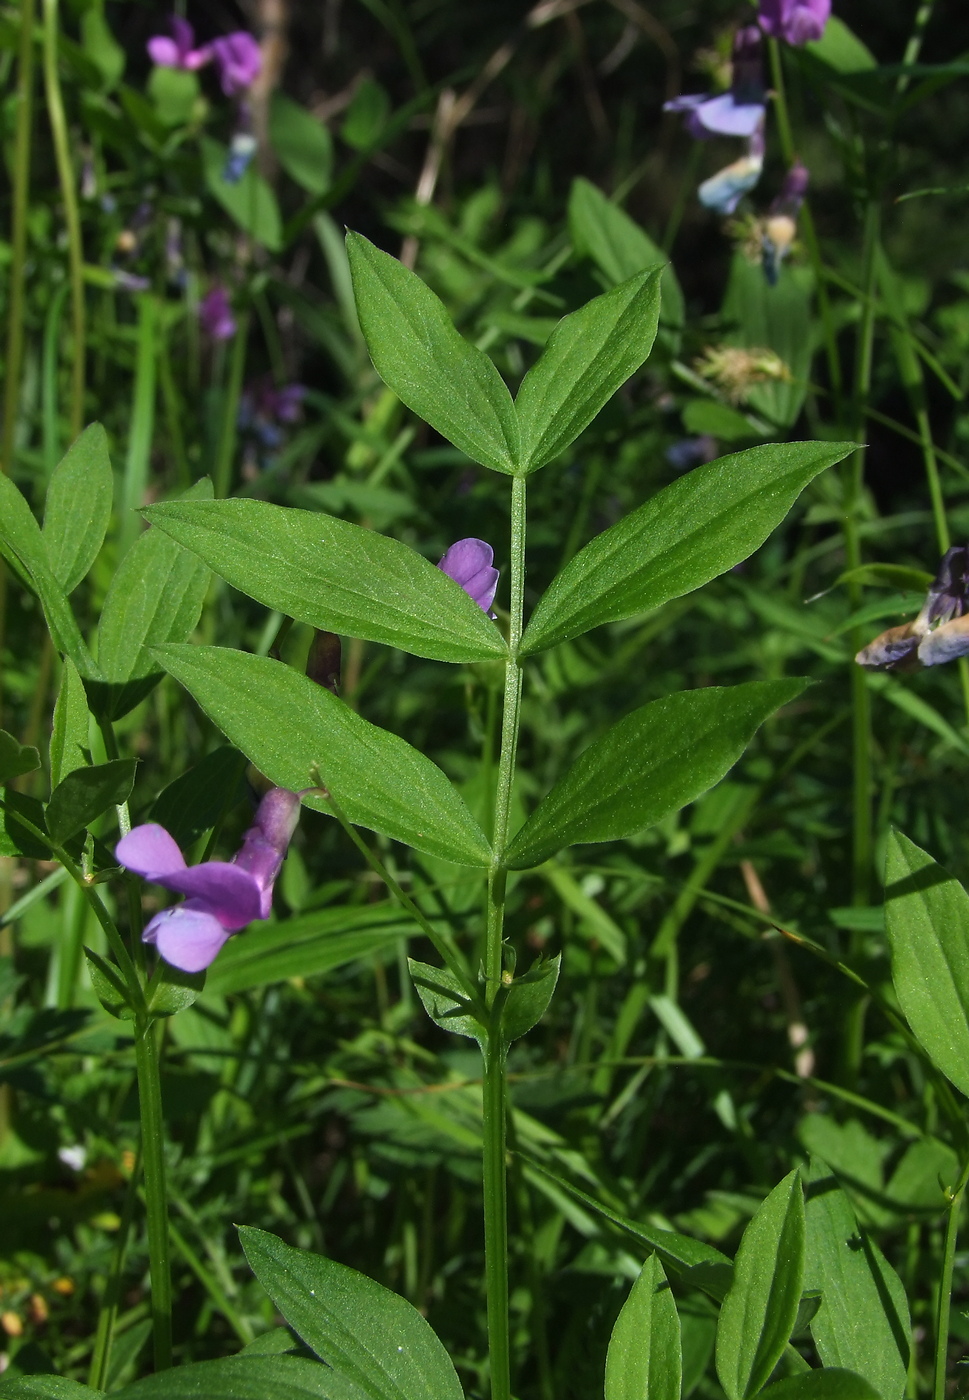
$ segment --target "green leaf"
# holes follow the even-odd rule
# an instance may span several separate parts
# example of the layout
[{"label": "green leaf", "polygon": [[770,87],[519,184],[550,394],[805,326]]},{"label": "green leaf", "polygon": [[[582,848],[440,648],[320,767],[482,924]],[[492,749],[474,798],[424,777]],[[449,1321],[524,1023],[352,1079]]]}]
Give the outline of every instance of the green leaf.
[{"label": "green leaf", "polygon": [[155,1016],[171,1016],[192,1005],[205,987],[207,972],[189,973],[173,967],[160,958],[146,989],[146,998],[149,1012]]},{"label": "green leaf", "polygon": [[390,97],[384,88],[372,78],[366,77],[359,84],[346,113],[340,132],[344,141],[358,151],[366,151],[376,145],[385,129],[390,115],[391,107]]},{"label": "green leaf", "polygon": [[688,401],[682,412],[684,428],[690,433],[711,435],[727,443],[764,436],[744,414],[713,398],[698,398]]},{"label": "green leaf", "polygon": [[107,23],[102,9],[93,4],[81,17],[81,32],[83,49],[99,71],[107,91],[115,87],[123,75],[126,63],[126,56],[123,48],[115,39]]},{"label": "green leaf", "polygon": [[302,106],[277,91],[272,96],[269,119],[269,136],[272,147],[283,168],[300,186],[311,194],[319,196],[326,193],[331,183],[333,155],[332,142],[328,128]]},{"label": "green leaf", "polygon": [[751,263],[739,251],[735,254],[721,314],[725,321],[736,323],[736,328],[725,337],[725,343],[753,350],[773,350],[791,372],[791,381],[772,380],[752,384],[744,400],[752,409],[780,427],[791,427],[797,419],[806,398],[813,345],[808,273],[784,267],[775,287],[768,284],[761,267]]},{"label": "green leaf", "polygon": [[807,482],[854,450],[851,443],[787,443],[754,447],[701,466],[663,489],[642,506],[591,541],[557,576],[533,612],[521,644],[525,655],[579,635],[601,623],[621,620],[694,590],[749,557],[783,519]]},{"label": "green leaf", "polygon": [[233,747],[224,745],[216,748],[197,763],[182,773],[159,794],[152,805],[150,819],[165,827],[180,847],[187,848],[204,833],[212,829],[224,811],[243,795],[243,775],[246,759]]},{"label": "green leaf", "polygon": [[278,203],[271,187],[251,164],[237,183],[226,182],[223,178],[227,155],[226,147],[218,142],[203,137],[201,145],[206,186],[208,190],[242,229],[269,251],[278,252],[283,246],[282,223]]},{"label": "green leaf", "polygon": [[398,541],[331,516],[247,500],[171,502],[149,508],[145,514],[154,525],[200,557],[224,579],[264,605],[321,630],[387,643],[421,656],[455,663],[506,657],[508,648],[498,628],[461,587],[417,552]]},{"label": "green leaf", "polygon": [[43,536],[24,497],[8,476],[0,471],[0,550],[18,560],[41,602],[53,642],[58,651],[71,657],[81,674],[87,676],[96,675],[97,671],[77,624],[64,591],[54,575]]},{"label": "green leaf", "polygon": [[734,1263],[734,1280],[721,1309],[716,1346],[716,1373],[729,1400],[745,1400],[763,1388],[783,1353],[796,1320],[801,1297],[805,1242],[804,1205],[799,1174],[795,1169],[767,1196],[745,1231]]},{"label": "green leaf", "polygon": [[523,380],[515,402],[522,438],[520,464],[522,473],[532,473],[562,453],[589,424],[615,392],[645,361],[655,340],[659,311],[659,269],[649,269],[638,274],[559,321],[541,356]]},{"label": "green leaf", "polygon": [[741,755],[757,729],[771,713],[797,696],[808,682],[797,678],[694,690],[666,696],[627,715],[588,747],[549,793],[513,839],[503,858],[509,868],[524,868],[540,864],[563,847],[577,843],[616,840],[635,834],[695,799],[721,779]]},{"label": "green leaf", "polygon": [[590,257],[613,284],[620,284],[644,269],[663,265],[660,278],[661,302],[659,317],[661,324],[681,329],[684,319],[683,296],[673,269],[666,254],[624,210],[610,200],[594,185],[581,177],[572,182],[568,211],[570,236],[576,253]]},{"label": "green leaf", "polygon": [[[138,537],[121,562],[109,588],[102,611],[98,637],[98,656],[104,683],[96,682],[86,686],[93,710],[103,718],[118,719],[140,702],[162,675],[148,648],[161,643],[185,641],[197,625],[210,578],[208,567],[162,532],[151,528]],[[187,494],[190,500],[211,495],[211,482],[203,479]]]},{"label": "green leaf", "polygon": [[72,772],[90,763],[89,742],[90,717],[84,685],[76,668],[69,658],[65,658],[62,668],[61,679],[54,711],[49,753],[51,783],[54,788]]},{"label": "green leaf", "polygon": [[206,989],[209,994],[222,995],[268,985],[293,977],[310,978],[396,946],[402,938],[419,932],[414,922],[395,905],[385,904],[358,908],[336,907],[266,925],[253,925],[242,938],[230,940],[209,971]]},{"label": "green leaf", "polygon": [[408,1302],[362,1274],[326,1258],[288,1246],[271,1234],[251,1227],[240,1227],[239,1234],[249,1265],[283,1317],[314,1352],[373,1400],[463,1400],[462,1388],[445,1348],[422,1316]]},{"label": "green leaf", "polygon": [[151,1375],[112,1393],[112,1400],[263,1400],[366,1400],[363,1395],[345,1382],[342,1377],[319,1363],[304,1358],[285,1355],[263,1356],[257,1354],[232,1357],[180,1366]]},{"label": "green leaf", "polygon": [[514,979],[507,989],[507,995],[501,1015],[501,1039],[508,1044],[523,1036],[537,1024],[548,1008],[558,980],[561,964],[561,953],[550,959],[539,959],[529,971],[521,977]]},{"label": "green leaf", "polygon": [[768,1387],[761,1393],[765,1400],[803,1400],[881,1400],[879,1393],[867,1380],[850,1370],[832,1367],[814,1369],[782,1380]]},{"label": "green leaf", "polygon": [[0,729],[0,785],[6,784],[20,776],[36,770],[40,767],[40,756],[36,747],[23,745],[6,731]]},{"label": "green leaf", "polygon": [[658,1256],[654,1253],[647,1259],[613,1328],[606,1357],[605,1378],[605,1400],[680,1400],[682,1360],[679,1320],[674,1300]]},{"label": "green leaf", "polygon": [[377,373],[405,404],[473,460],[508,475],[516,471],[520,454],[519,425],[512,397],[489,357],[463,339],[454,327],[442,302],[416,275],[360,235],[352,232],[347,235],[347,247],[359,320]]},{"label": "green leaf", "polygon": [[848,584],[870,585],[917,592],[926,592],[933,580],[933,575],[926,571],[905,566],[888,564],[868,564],[846,571],[839,576],[832,587]]},{"label": "green leaf", "polygon": [[47,829],[53,841],[60,845],[89,825],[92,821],[111,806],[120,804],[126,801],[132,790],[138,759],[116,759],[101,765],[78,768],[67,775],[54,789],[46,809]]},{"label": "green leaf", "polygon": [[412,980],[428,1016],[443,1030],[476,1040],[483,1051],[487,1045],[488,1034],[486,1028],[470,1013],[468,997],[457,978],[447,969],[426,964],[408,957],[408,965]]},{"label": "green leaf", "polygon": [[0,812],[0,856],[14,856],[21,855],[31,859],[50,860],[52,850],[17,821],[18,813],[42,832],[46,831],[43,804],[37,799],[7,787],[2,794],[2,808]]},{"label": "green leaf", "polygon": [[135,1009],[128,989],[118,969],[93,950],[85,946],[84,951],[93,988],[101,1004],[108,1013],[116,1019],[131,1020],[135,1019]]},{"label": "green leaf", "polygon": [[814,1158],[805,1179],[807,1242],[805,1289],[820,1289],[823,1303],[811,1323],[811,1333],[824,1367],[847,1367],[867,1380],[884,1400],[901,1400],[906,1391],[910,1343],[910,1323],[905,1289],[877,1246],[859,1230],[850,1203],[827,1166]]},{"label": "green leaf", "polygon": [[[156,658],[188,690],[229,739],[275,785],[299,791],[311,782],[311,765],[318,764],[324,783],[333,793],[348,820],[460,865],[488,866],[492,857],[489,843],[464,802],[440,769],[399,737],[370,724],[330,692],[280,662],[232,650],[197,646],[167,646],[154,649]],[[323,799],[310,797],[309,804],[326,811]]]},{"label": "green leaf", "polygon": [[87,574],[101,548],[111,515],[114,484],[105,431],[99,422],[89,426],[73,444],[52,474],[47,492],[42,534],[53,573],[64,592],[69,594]]},{"label": "green leaf", "polygon": [[934,1063],[963,1093],[969,1095],[969,896],[959,882],[900,832],[891,831],[888,838],[886,860],[885,918],[891,953],[892,975],[898,1000],[917,1039]]},{"label": "green leaf", "polygon": [[[149,77],[147,90],[154,106],[153,115],[162,126],[170,128],[190,123],[200,95],[200,81],[195,72],[155,65]],[[130,99],[124,103],[129,113],[137,106]],[[163,131],[160,136],[168,134]]]},{"label": "green leaf", "polygon": [[104,1395],[104,1391],[94,1390],[74,1380],[53,1374],[36,1374],[0,1379],[0,1395],[5,1400],[100,1400]]},{"label": "green leaf", "polygon": [[806,52],[825,63],[839,74],[855,73],[872,69],[877,66],[875,57],[867,47],[841,19],[831,15],[826,25],[821,39],[810,42],[805,46]]}]

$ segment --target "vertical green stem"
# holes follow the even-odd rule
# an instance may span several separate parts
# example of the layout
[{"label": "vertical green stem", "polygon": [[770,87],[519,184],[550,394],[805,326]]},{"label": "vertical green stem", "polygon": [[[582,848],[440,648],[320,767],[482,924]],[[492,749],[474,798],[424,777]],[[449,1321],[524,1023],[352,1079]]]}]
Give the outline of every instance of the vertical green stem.
[{"label": "vertical green stem", "polygon": [[[484,1062],[483,1107],[483,1182],[486,1279],[492,1400],[510,1400],[510,1372],[506,1150],[506,1114],[505,1049],[500,1032],[500,1004],[495,1009]],[[515,476],[512,481],[509,656],[506,668],[500,751],[496,785],[493,838],[494,860],[488,883],[485,965],[487,1005],[493,1007],[502,984],[502,952],[506,875],[502,861],[507,839],[519,730],[522,677],[519,655],[523,617],[526,514],[526,478]]]},{"label": "vertical green stem", "polygon": [[245,370],[249,313],[238,315],[236,334],[232,346],[228,378],[223,405],[223,413],[214,474],[214,493],[217,498],[224,498],[229,492],[237,438],[237,423],[239,406]]},{"label": "vertical green stem", "polygon": [[116,1321],[121,1295],[121,1280],[137,1195],[137,1183],[141,1167],[140,1152],[129,1180],[110,1273],[106,1281],[100,1309],[93,1353],[87,1382],[92,1389],[100,1391],[106,1389]]},{"label": "vertical green stem", "polygon": [[84,408],[86,332],[83,275],[83,254],[80,220],[68,131],[58,71],[58,0],[43,0],[44,74],[46,98],[67,230],[70,286],[71,290],[73,342],[72,351],[72,391],[70,409],[70,436],[73,441],[83,428]]},{"label": "vertical green stem", "polygon": [[933,1393],[933,1400],[945,1400],[947,1359],[953,1271],[961,1207],[969,1172],[969,1163],[963,1169],[960,1179],[952,1195],[946,1222],[942,1269],[939,1281],[937,1304]]},{"label": "vertical green stem", "polygon": [[21,0],[13,180],[12,249],[8,288],[9,309],[8,316],[1,471],[11,472],[20,394],[20,384],[24,339],[25,276],[29,201],[30,152],[32,117],[35,0]]},{"label": "vertical green stem", "polygon": [[122,488],[118,546],[119,558],[133,544],[141,528],[141,521],[136,512],[144,504],[153,434],[156,391],[156,335],[157,301],[149,292],[138,297],[138,327],[133,398],[127,451]]},{"label": "vertical green stem", "polygon": [[172,1300],[164,1152],[164,1130],[158,1049],[155,1025],[151,1017],[141,1016],[136,1023],[135,1034],[136,1069],[140,1110],[152,1315],[154,1334],[154,1361],[156,1372],[171,1366],[172,1335]]}]

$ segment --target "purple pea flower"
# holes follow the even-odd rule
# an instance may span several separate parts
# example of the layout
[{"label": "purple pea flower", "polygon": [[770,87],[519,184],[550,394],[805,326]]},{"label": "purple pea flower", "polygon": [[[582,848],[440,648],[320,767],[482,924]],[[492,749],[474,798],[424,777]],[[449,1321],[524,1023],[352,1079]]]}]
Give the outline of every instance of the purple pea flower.
[{"label": "purple pea flower", "polygon": [[216,284],[209,291],[199,304],[199,319],[202,331],[214,341],[223,341],[233,338],[237,329],[228,294],[223,286]]},{"label": "purple pea flower", "polygon": [[178,845],[163,826],[150,822],[134,828],[117,844],[115,855],[120,863],[152,883],[188,896],[185,902],[156,914],[144,930],[142,941],[155,944],[165,961],[184,972],[197,973],[210,965],[232,932],[238,931],[253,920],[269,917],[274,884],[299,817],[300,794],[274,787],[262,799],[240,849],[231,862],[209,861],[188,868]]},{"label": "purple pea flower", "polygon": [[760,0],[759,23],[764,32],[795,46],[800,46],[821,38],[831,13],[831,0]]},{"label": "purple pea flower", "polygon": [[797,217],[807,191],[810,177],[807,168],[797,160],[785,177],[780,193],[771,203],[763,226],[762,247],[762,263],[767,281],[772,286],[777,284],[781,263],[791,248],[797,231]]},{"label": "purple pea flower", "polygon": [[854,661],[868,670],[909,670],[946,663],[969,653],[969,546],[954,546],[947,551],[928,590],[925,602],[916,618],[910,623],[888,629],[857,653]]},{"label": "purple pea flower", "polygon": [[682,95],[664,104],[664,110],[687,113],[687,130],[697,139],[705,139],[714,134],[751,138],[762,125],[766,108],[761,53],[761,33],[755,25],[743,26],[735,35],[733,51],[733,74],[730,92],[714,97],[706,97],[702,94]]},{"label": "purple pea flower", "polygon": [[212,55],[218,68],[223,92],[228,96],[235,96],[245,92],[260,74],[262,66],[262,54],[258,43],[252,35],[245,31],[236,31],[228,35],[214,40],[211,45]]},{"label": "purple pea flower", "polygon": [[195,37],[192,25],[179,16],[172,16],[169,21],[173,37],[158,35],[148,40],[147,49],[150,57],[156,65],[190,71],[196,71],[212,59],[211,46],[194,47]]},{"label": "purple pea flower", "polygon": [[493,565],[493,548],[484,541],[473,537],[460,540],[451,546],[445,553],[437,566],[460,586],[487,614],[490,610],[496,591],[499,572]]}]

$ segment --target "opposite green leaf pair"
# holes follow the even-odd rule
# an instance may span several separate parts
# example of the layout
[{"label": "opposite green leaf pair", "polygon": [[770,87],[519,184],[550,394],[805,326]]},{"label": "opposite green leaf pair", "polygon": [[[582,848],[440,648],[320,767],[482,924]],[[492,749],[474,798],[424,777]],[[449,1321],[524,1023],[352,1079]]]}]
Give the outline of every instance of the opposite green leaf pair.
[{"label": "opposite green leaf pair", "polygon": [[659,311],[659,268],[645,271],[561,320],[538,361],[525,377],[515,402],[489,357],[466,341],[455,329],[441,300],[412,272],[357,233],[348,234],[347,246],[359,319],[377,372],[405,404],[475,461],[505,474],[527,476],[558,456],[593,419],[610,397],[647,358],[655,337]]}]

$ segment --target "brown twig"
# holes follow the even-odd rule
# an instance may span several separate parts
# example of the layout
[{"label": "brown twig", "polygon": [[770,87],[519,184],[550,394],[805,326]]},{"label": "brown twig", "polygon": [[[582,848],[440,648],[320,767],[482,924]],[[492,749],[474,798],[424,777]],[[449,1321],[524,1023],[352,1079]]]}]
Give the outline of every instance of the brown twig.
[{"label": "brown twig", "polygon": [[[814,1052],[808,1043],[808,1031],[798,990],[784,946],[779,939],[772,936],[769,940],[787,1025],[787,1037],[794,1055],[794,1069],[800,1078],[807,1079],[813,1075],[815,1064]],[[771,916],[771,906],[756,868],[750,860],[744,858],[739,865],[751,903],[762,915]]]}]

